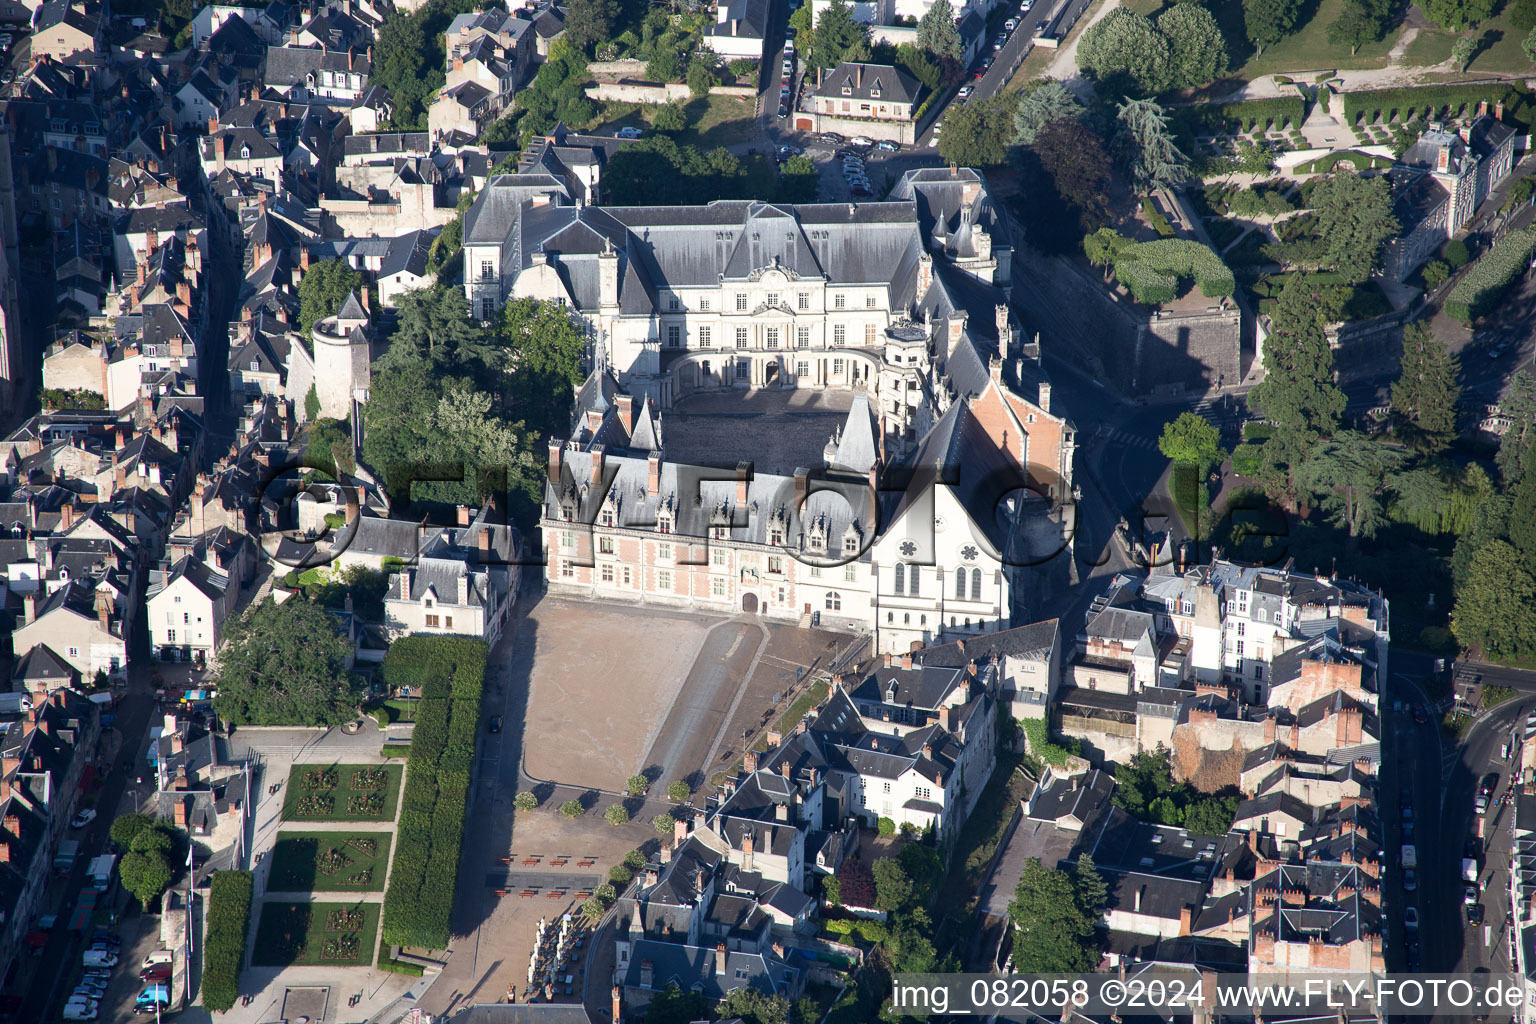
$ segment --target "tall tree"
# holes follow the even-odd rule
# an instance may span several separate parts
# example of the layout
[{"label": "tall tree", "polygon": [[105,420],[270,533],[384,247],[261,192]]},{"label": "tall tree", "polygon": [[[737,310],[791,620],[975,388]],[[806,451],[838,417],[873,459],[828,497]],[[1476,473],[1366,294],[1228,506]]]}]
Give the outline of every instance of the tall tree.
[{"label": "tall tree", "polygon": [[1193,412],[1185,411],[1174,420],[1166,423],[1159,441],[1159,448],[1163,455],[1176,463],[1195,467],[1200,476],[1204,476],[1227,456],[1221,445],[1219,431],[1206,419]]},{"label": "tall tree", "polygon": [[1080,40],[1076,55],[1078,65],[1112,92],[1141,96],[1154,95],[1168,88],[1173,80],[1171,53],[1168,41],[1146,16],[1123,8],[1117,8],[1087,29]]},{"label": "tall tree", "polygon": [[1505,488],[1510,490],[1524,473],[1536,468],[1531,459],[1536,438],[1536,380],[1528,371],[1522,370],[1514,373],[1507,390],[1499,402],[1499,413],[1509,421],[1509,425],[1501,436],[1496,460]]},{"label": "tall tree", "polygon": [[1083,853],[1074,866],[1073,877],[1074,896],[1078,907],[1090,921],[1097,921],[1106,905],[1108,895],[1107,886],[1102,876],[1098,871],[1091,855]]},{"label": "tall tree", "polygon": [[364,692],[358,677],[346,670],[345,662],[352,649],[349,641],[340,635],[336,618],[301,596],[293,596],[279,606],[271,597],[234,622],[219,653],[218,684],[214,707],[222,719],[237,724],[311,726],[333,726],[355,718]]},{"label": "tall tree", "polygon": [[303,273],[299,281],[298,292],[300,303],[300,329],[306,337],[316,322],[339,311],[348,295],[363,288],[363,278],[360,272],[352,268],[344,260],[334,259],[313,264]]},{"label": "tall tree", "polygon": [[1086,232],[1098,230],[1108,217],[1109,159],[1098,136],[1078,118],[1062,118],[1048,123],[1038,131],[1032,149],[1045,173],[1050,177],[1058,194],[1078,213],[1082,229]]},{"label": "tall tree", "polygon": [[614,19],[617,13],[617,5],[614,0],[570,0],[566,15],[565,36],[569,43],[589,55],[597,44],[605,42],[612,37]]},{"label": "tall tree", "polygon": [[1302,465],[1294,471],[1298,486],[1314,495],[1333,521],[1346,530],[1351,541],[1372,537],[1384,519],[1384,500],[1390,475],[1402,464],[1402,456],[1397,452],[1356,431],[1342,431],[1317,445]]},{"label": "tall tree", "polygon": [[895,912],[901,909],[911,900],[914,884],[899,861],[894,857],[884,857],[875,861],[872,870],[876,888],[876,907],[887,912]]},{"label": "tall tree", "polygon": [[960,61],[964,52],[964,45],[959,34],[953,9],[948,0],[934,0],[919,21],[917,29],[917,44],[920,49],[936,57]]},{"label": "tall tree", "polygon": [[1405,326],[1400,376],[1391,388],[1391,408],[1395,430],[1409,446],[1422,453],[1432,455],[1443,451],[1454,440],[1456,433],[1456,407],[1460,397],[1457,362],[1425,321],[1415,321]]},{"label": "tall tree", "polygon": [[1536,30],[1536,0],[1511,0],[1506,9],[1510,22],[1514,27],[1523,31]]},{"label": "tall tree", "polygon": [[1188,178],[1188,158],[1177,146],[1162,109],[1154,100],[1127,100],[1118,109],[1119,143],[1138,190],[1144,193],[1177,186]]},{"label": "tall tree", "polygon": [[818,194],[820,175],[819,170],[811,158],[803,155],[797,155],[791,157],[779,167],[779,182],[778,197],[781,202],[800,204],[815,203]]},{"label": "tall tree", "polygon": [[1536,649],[1536,579],[1522,567],[1517,551],[1505,541],[1493,540],[1476,552],[1472,559],[1467,580],[1457,588],[1456,602],[1451,618],[1451,628],[1460,644],[1492,658],[1514,657]]},{"label": "tall tree", "polygon": [[1458,70],[1464,72],[1470,64],[1478,49],[1478,41],[1468,36],[1460,36],[1454,41],[1452,59]]},{"label": "tall tree", "polygon": [[810,60],[815,66],[828,69],[834,68],[845,59],[846,52],[857,43],[868,42],[868,26],[854,19],[851,6],[843,0],[833,0],[816,20],[811,39],[811,51]]},{"label": "tall tree", "polygon": [[1425,0],[1420,6],[1429,19],[1447,32],[1459,33],[1471,26],[1486,20],[1491,17],[1496,6],[1495,0]]},{"label": "tall tree", "polygon": [[1156,26],[1169,42],[1171,63],[1171,84],[1178,88],[1194,88],[1206,85],[1228,69],[1228,56],[1224,38],[1214,15],[1206,8],[1195,3],[1182,3],[1167,9],[1157,18]]},{"label": "tall tree", "polygon": [[1013,962],[1016,970],[1025,973],[1082,972],[1096,968],[1099,958],[1093,944],[1095,920],[1081,906],[1092,894],[1081,897],[1072,875],[1064,871],[1044,866],[1037,857],[1026,861],[1009,908],[1009,914],[1014,926]]},{"label": "tall tree", "polygon": [[1520,554],[1521,564],[1529,570],[1536,569],[1536,473],[1525,473],[1509,496],[1510,513],[1507,532],[1509,541]]},{"label": "tall tree", "polygon": [[1345,0],[1340,14],[1327,28],[1328,41],[1334,45],[1349,45],[1352,54],[1356,53],[1361,45],[1380,40],[1386,31],[1392,10],[1390,0]]},{"label": "tall tree", "polygon": [[981,168],[1002,163],[1007,155],[1007,147],[1014,133],[1013,122],[1017,93],[1005,93],[955,106],[946,116],[938,147],[940,156],[948,163],[960,166]]},{"label": "tall tree", "polygon": [[1015,142],[1026,145],[1032,145],[1041,129],[1052,121],[1064,118],[1078,118],[1084,111],[1084,107],[1074,94],[1060,81],[1048,78],[1033,89],[1022,94],[1014,116]]},{"label": "tall tree", "polygon": [[1272,461],[1297,466],[1318,437],[1333,433],[1346,405],[1344,395],[1333,382],[1333,359],[1312,289],[1299,273],[1290,277],[1277,300],[1269,334],[1263,345],[1264,380],[1247,394],[1248,406],[1275,424],[1275,434],[1266,444],[1266,453]]},{"label": "tall tree", "polygon": [[1259,52],[1289,35],[1295,26],[1301,5],[1300,0],[1243,0],[1245,30],[1249,40]]},{"label": "tall tree", "polygon": [[1317,217],[1316,233],[1322,242],[1328,264],[1350,284],[1358,284],[1366,280],[1379,264],[1382,246],[1399,232],[1399,225],[1393,212],[1389,181],[1383,176],[1367,178],[1346,170],[1330,176],[1314,189],[1310,203]]},{"label": "tall tree", "polygon": [[724,999],[715,1007],[715,1011],[722,1019],[739,1018],[746,1024],[789,1024],[791,1007],[788,999],[782,996],[764,994],[749,986],[742,986],[729,991]]},{"label": "tall tree", "polygon": [[553,301],[540,302],[524,299],[510,302],[504,307],[500,335],[509,352],[513,368],[507,389],[512,408],[530,429],[538,433],[560,434],[568,428],[571,404],[576,390],[582,383],[588,347],[588,336],[584,325],[565,307]]}]

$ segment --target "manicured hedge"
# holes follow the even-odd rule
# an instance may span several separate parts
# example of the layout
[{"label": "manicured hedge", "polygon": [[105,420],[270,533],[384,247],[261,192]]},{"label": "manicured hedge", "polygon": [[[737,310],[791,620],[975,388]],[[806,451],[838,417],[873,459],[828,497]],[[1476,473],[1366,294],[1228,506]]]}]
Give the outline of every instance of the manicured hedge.
[{"label": "manicured hedge", "polygon": [[1157,305],[1171,301],[1177,296],[1178,279],[1192,276],[1203,295],[1209,298],[1229,296],[1236,290],[1232,272],[1208,246],[1186,239],[1160,239],[1155,241],[1131,244],[1120,249],[1114,256],[1113,267],[1116,279],[1130,290],[1138,302]]},{"label": "manicured hedge", "polygon": [[1195,135],[1213,135],[1231,132],[1245,133],[1257,130],[1277,130],[1289,127],[1299,128],[1306,118],[1306,103],[1298,96],[1222,104],[1209,104],[1177,109],[1173,117]]},{"label": "manicured hedge", "polygon": [[1536,250],[1536,226],[1507,234],[1497,246],[1479,258],[1451,290],[1444,307],[1446,315],[1468,323],[1489,311],[1507,289],[1520,275]]},{"label": "manicured hedge", "polygon": [[1487,101],[1491,111],[1497,102],[1504,101],[1507,115],[1524,103],[1525,94],[1515,87],[1499,84],[1439,85],[1346,93],[1341,96],[1342,108],[1346,123],[1360,123],[1390,122],[1394,117],[1403,124],[1419,116],[1426,120],[1474,112],[1480,102]]},{"label": "manicured hedge", "polygon": [[441,950],[448,943],[475,741],[477,737],[487,646],[474,638],[414,636],[392,643],[383,664],[383,677],[390,686],[410,686],[420,692],[402,796],[395,857],[383,908],[382,940],[385,944]]},{"label": "manicured hedge", "polygon": [[238,979],[244,954],[251,913],[253,878],[251,871],[217,871],[212,877],[206,909],[206,934],[203,947],[202,1002],[206,1009],[216,1012],[226,1011],[234,1006],[239,997]]}]

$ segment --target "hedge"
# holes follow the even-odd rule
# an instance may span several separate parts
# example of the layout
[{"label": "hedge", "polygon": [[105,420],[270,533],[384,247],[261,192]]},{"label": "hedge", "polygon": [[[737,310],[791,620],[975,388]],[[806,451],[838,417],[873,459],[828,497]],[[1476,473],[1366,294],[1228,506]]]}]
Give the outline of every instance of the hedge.
[{"label": "hedge", "polygon": [[225,870],[213,873],[205,914],[206,933],[203,948],[202,1003],[209,1011],[222,1012],[231,1009],[239,998],[239,974],[244,955],[252,905],[253,875],[248,871]]},{"label": "hedge", "polygon": [[1263,454],[1262,444],[1254,444],[1250,443],[1236,446],[1232,453],[1232,464],[1233,472],[1241,476],[1256,477],[1262,468]]},{"label": "hedge", "polygon": [[1530,227],[1508,234],[1491,250],[1478,259],[1453,288],[1445,303],[1444,310],[1447,315],[1467,323],[1488,312],[1526,267],[1536,249],[1536,227]]},{"label": "hedge", "polygon": [[1377,156],[1353,150],[1346,150],[1333,153],[1299,165],[1294,168],[1294,173],[1298,174],[1329,173],[1335,170],[1338,164],[1344,162],[1350,163],[1356,171],[1389,168],[1395,163],[1389,158]]},{"label": "hedge", "polygon": [[383,745],[381,749],[381,755],[387,758],[404,758],[408,756],[410,751],[410,744],[397,743]]},{"label": "hedge", "polygon": [[392,643],[381,669],[389,686],[411,686],[420,692],[401,801],[395,856],[383,907],[381,935],[384,944],[433,949],[447,947],[479,717],[487,649],[483,642],[474,638],[413,636]]},{"label": "hedge", "polygon": [[1288,126],[1299,128],[1306,118],[1306,102],[1298,96],[1222,104],[1209,104],[1176,109],[1172,117],[1193,134],[1214,135],[1233,131],[1245,133],[1257,130],[1283,129]]},{"label": "hedge", "polygon": [[1160,239],[1122,247],[1114,256],[1113,268],[1116,279],[1130,290],[1138,302],[1156,305],[1172,301],[1177,295],[1178,279],[1192,276],[1205,298],[1231,296],[1236,288],[1232,272],[1208,246],[1187,239]]},{"label": "hedge", "polygon": [[1455,116],[1476,108],[1481,101],[1488,101],[1491,110],[1497,102],[1505,102],[1506,116],[1522,105],[1526,98],[1524,91],[1512,86],[1491,83],[1478,85],[1440,85],[1345,93],[1341,97],[1341,110],[1347,123],[1390,121],[1395,117],[1404,124],[1418,117],[1429,120],[1444,116]]}]

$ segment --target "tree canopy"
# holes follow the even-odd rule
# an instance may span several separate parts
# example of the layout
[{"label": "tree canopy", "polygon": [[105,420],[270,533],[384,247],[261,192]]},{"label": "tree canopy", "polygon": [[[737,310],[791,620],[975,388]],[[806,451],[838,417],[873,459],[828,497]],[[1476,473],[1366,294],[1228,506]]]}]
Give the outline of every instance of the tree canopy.
[{"label": "tree canopy", "polygon": [[1352,54],[1356,53],[1361,45],[1380,40],[1389,26],[1393,11],[1391,0],[1345,0],[1340,14],[1327,28],[1328,41],[1334,45],[1349,45]]},{"label": "tree canopy", "polygon": [[1410,447],[1424,454],[1437,454],[1449,446],[1456,436],[1456,409],[1461,394],[1458,363],[1425,321],[1413,321],[1404,328],[1403,352],[1400,374],[1391,391],[1391,408],[1395,431]]},{"label": "tree canopy", "polygon": [[1271,330],[1262,350],[1266,378],[1246,396],[1250,408],[1271,420],[1276,431],[1265,447],[1276,446],[1270,455],[1297,462],[1317,437],[1333,433],[1345,408],[1345,397],[1333,381],[1333,358],[1312,289],[1300,274],[1292,275],[1285,283],[1271,319]]},{"label": "tree canopy", "polygon": [[1458,641],[1466,647],[1480,651],[1486,657],[1510,657],[1536,650],[1536,579],[1521,565],[1517,551],[1504,540],[1492,540],[1473,555],[1466,581],[1458,586],[1455,606],[1451,619],[1451,627]]},{"label": "tree canopy", "polygon": [[355,718],[363,695],[361,680],[344,667],[351,650],[349,641],[339,633],[339,622],[323,609],[298,595],[279,605],[271,597],[232,623],[220,652],[214,708],[222,719],[237,724],[311,726],[335,726]]},{"label": "tree canopy", "polygon": [[339,311],[349,294],[364,288],[363,275],[339,258],[312,264],[301,276],[298,285],[300,329],[306,337],[316,322]]},{"label": "tree canopy", "polygon": [[1494,0],[1424,0],[1419,5],[1429,19],[1447,32],[1459,33],[1492,17],[1497,5]]},{"label": "tree canopy", "polygon": [[1228,58],[1226,43],[1216,19],[1209,9],[1196,3],[1180,3],[1163,11],[1157,18],[1156,28],[1167,40],[1170,50],[1170,84],[1176,88],[1196,88],[1208,84],[1227,70]]},{"label": "tree canopy", "polygon": [[1328,264],[1350,284],[1358,284],[1366,280],[1379,264],[1382,246],[1398,234],[1399,226],[1393,212],[1389,181],[1383,176],[1367,178],[1345,170],[1322,181],[1313,191],[1309,202],[1317,217],[1316,232],[1322,243]]},{"label": "tree canopy", "polygon": [[1059,80],[1049,79],[1021,95],[1014,114],[1015,141],[1025,145],[1032,145],[1041,129],[1052,121],[1065,118],[1078,118],[1084,113],[1084,107],[1074,94]]},{"label": "tree canopy", "polygon": [[1301,0],[1243,0],[1243,7],[1245,30],[1249,40],[1259,52],[1289,35],[1295,27],[1302,5]]},{"label": "tree canopy", "polygon": [[1138,190],[1144,193],[1175,187],[1188,178],[1188,157],[1178,148],[1162,108],[1154,101],[1132,99],[1119,106],[1117,115],[1120,148],[1130,168],[1132,177]]},{"label": "tree canopy", "polygon": [[854,19],[851,6],[843,0],[831,0],[829,6],[823,10],[815,22],[811,37],[811,51],[809,59],[814,66],[827,69],[835,68],[846,58],[847,52],[857,44],[868,45],[869,30],[867,25]]},{"label": "tree canopy", "polygon": [[936,57],[960,61],[964,52],[964,46],[957,28],[954,11],[948,0],[934,0],[918,22],[917,32],[917,44],[920,49]]},{"label": "tree canopy", "polygon": [[653,135],[647,138],[625,143],[609,160],[603,172],[603,188],[614,205],[679,205],[705,203],[713,200],[750,198],[746,169],[738,157],[722,147],[702,153],[693,145],[681,145],[666,135]]},{"label": "tree canopy", "polygon": [[1209,421],[1193,412],[1185,411],[1174,420],[1166,424],[1159,442],[1159,448],[1163,455],[1176,463],[1194,466],[1202,477],[1227,456],[1220,444],[1220,433]]},{"label": "tree canopy", "polygon": [[1384,520],[1384,496],[1388,488],[1388,477],[1403,464],[1401,455],[1394,450],[1380,445],[1368,436],[1355,431],[1342,431],[1314,447],[1306,459],[1295,471],[1296,484],[1315,496],[1323,509],[1335,523],[1345,529],[1351,539],[1373,536]]},{"label": "tree canopy", "polygon": [[1014,117],[1016,94],[1002,93],[992,97],[953,106],[945,119],[938,146],[941,157],[948,163],[960,166],[981,168],[1002,163],[1006,157],[1008,144],[1015,134]]},{"label": "tree canopy", "polygon": [[1168,88],[1173,82],[1172,56],[1169,41],[1146,16],[1123,8],[1117,8],[1087,29],[1081,37],[1076,54],[1077,65],[1113,92],[1141,96],[1154,95]]},{"label": "tree canopy", "polygon": [[1100,959],[1095,936],[1098,912],[1104,901],[1104,884],[1094,868],[1090,856],[1079,859],[1078,870],[1072,873],[1044,866],[1038,857],[1026,861],[1009,908],[1009,915],[1014,925],[1013,960],[1015,970],[1024,973],[1086,972],[1096,968]]}]

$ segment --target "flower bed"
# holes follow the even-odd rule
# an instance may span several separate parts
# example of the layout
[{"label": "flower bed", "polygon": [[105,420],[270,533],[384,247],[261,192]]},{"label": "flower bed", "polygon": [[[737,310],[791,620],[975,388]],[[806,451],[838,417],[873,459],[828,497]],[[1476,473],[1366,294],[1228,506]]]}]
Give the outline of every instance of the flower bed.
[{"label": "flower bed", "polygon": [[400,765],[355,765],[339,764],[322,767],[295,766],[290,773],[282,816],[287,821],[366,821],[385,822],[393,820],[402,776]]},{"label": "flower bed", "polygon": [[272,864],[267,887],[270,892],[341,891],[378,891],[383,885],[391,839],[387,833],[350,834],[343,832],[284,832],[279,833],[272,852]]},{"label": "flower bed", "polygon": [[379,906],[371,903],[347,904],[297,903],[266,901],[262,907],[252,961],[254,966],[283,967],[297,965],[368,966],[371,961],[378,921]]}]

